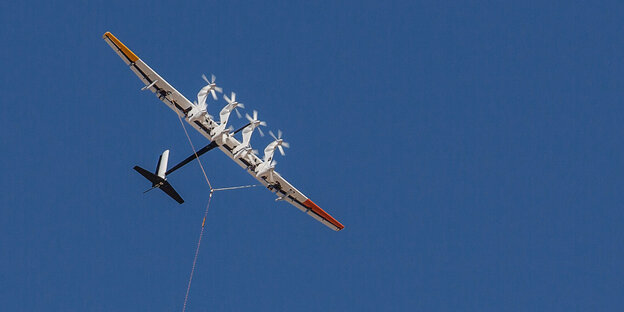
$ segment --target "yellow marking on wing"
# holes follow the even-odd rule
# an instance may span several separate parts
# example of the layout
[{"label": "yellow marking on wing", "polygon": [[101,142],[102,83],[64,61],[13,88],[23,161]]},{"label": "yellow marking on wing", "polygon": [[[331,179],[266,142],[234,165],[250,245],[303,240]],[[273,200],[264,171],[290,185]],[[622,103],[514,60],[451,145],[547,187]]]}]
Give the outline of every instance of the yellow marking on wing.
[{"label": "yellow marking on wing", "polygon": [[106,32],[103,36],[103,38],[107,38],[113,42],[121,51],[131,62],[136,62],[139,58],[110,32]]}]

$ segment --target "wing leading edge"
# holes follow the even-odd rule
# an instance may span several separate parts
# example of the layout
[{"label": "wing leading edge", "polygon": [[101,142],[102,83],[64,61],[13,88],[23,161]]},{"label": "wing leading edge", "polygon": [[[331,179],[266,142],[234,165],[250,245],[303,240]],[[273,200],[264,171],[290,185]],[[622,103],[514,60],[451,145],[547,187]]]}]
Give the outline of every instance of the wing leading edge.
[{"label": "wing leading edge", "polygon": [[110,32],[106,32],[102,37],[120,57],[141,80],[150,91],[156,94],[159,98],[178,113],[186,114],[192,107],[192,103],[178,91],[173,87],[146,64],[135,54],[122,43]]},{"label": "wing leading edge", "polygon": [[[201,134],[209,140],[213,142],[210,132],[219,124],[211,119],[190,121],[187,114],[192,108],[192,103],[155,72],[137,56],[114,36],[110,32],[106,32],[102,37],[120,57],[141,80],[149,90],[153,92],[157,97],[174,111]],[[244,159],[235,157],[233,151],[235,147],[241,144],[235,137],[229,136],[217,147],[268,189],[276,194],[280,200],[286,201],[335,231],[343,230],[344,226],[294,187],[278,173],[274,171],[271,177],[265,175],[257,177],[254,169],[264,161],[253,154]]]}]

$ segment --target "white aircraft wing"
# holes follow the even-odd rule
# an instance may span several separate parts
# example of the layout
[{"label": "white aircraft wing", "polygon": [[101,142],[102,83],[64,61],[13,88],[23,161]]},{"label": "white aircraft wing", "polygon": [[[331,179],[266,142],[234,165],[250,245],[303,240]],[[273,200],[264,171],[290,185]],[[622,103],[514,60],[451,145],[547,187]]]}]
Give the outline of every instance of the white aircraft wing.
[{"label": "white aircraft wing", "polygon": [[161,77],[113,35],[109,32],[106,32],[103,37],[104,39],[111,47],[141,80],[149,90],[156,94],[160,98],[166,97],[169,101],[165,104],[176,106],[176,111],[188,112],[191,108],[192,103],[165,80]]},{"label": "white aircraft wing", "polygon": [[[217,122],[207,117],[191,121],[188,117],[188,113],[192,108],[193,104],[154,71],[114,36],[109,31],[102,36],[105,40],[130,68],[157,97],[173,110],[208,140],[213,141],[211,130],[218,126]],[[341,230],[345,227],[288,182],[278,173],[274,171],[272,175],[266,174],[260,177],[256,176],[255,168],[264,162],[258,157],[250,153],[243,157],[236,157],[232,151],[241,144],[237,139],[230,135],[221,140],[218,148],[238,164],[263,185],[276,194],[280,200],[286,201],[330,228],[337,231]]]}]

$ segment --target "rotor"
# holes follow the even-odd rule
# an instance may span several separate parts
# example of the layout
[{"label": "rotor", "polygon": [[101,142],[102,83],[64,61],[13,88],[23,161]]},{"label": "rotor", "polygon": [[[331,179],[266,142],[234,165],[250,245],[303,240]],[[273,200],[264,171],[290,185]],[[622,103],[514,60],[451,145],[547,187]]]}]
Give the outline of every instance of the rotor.
[{"label": "rotor", "polygon": [[276,146],[279,150],[281,155],[284,156],[285,156],[285,151],[284,153],[283,147],[289,148],[289,143],[284,141],[282,138],[282,134],[283,134],[281,130],[278,130],[278,134],[276,138],[275,134],[271,131],[269,131],[269,133],[275,140],[274,142]]},{"label": "rotor", "polygon": [[240,112],[238,111],[237,107],[244,108],[246,107],[243,105],[245,104],[236,102],[236,94],[233,92],[231,92],[231,96],[229,99],[227,95],[225,95],[223,96],[226,101],[230,107],[230,111],[233,110],[235,111],[238,117],[238,118],[242,118],[242,116]]},{"label": "rotor", "polygon": [[257,119],[258,115],[258,113],[255,109],[253,112],[253,118],[248,114],[245,115],[246,117],[249,121],[252,128],[253,129],[257,128],[261,136],[264,136],[264,134],[260,127],[258,126],[265,126],[268,124],[264,121],[260,121]]},{"label": "rotor", "polygon": [[217,86],[215,82],[216,78],[214,74],[211,75],[211,80],[208,80],[208,79],[205,74],[202,74],[202,78],[206,81],[207,85],[205,86],[199,91],[198,96],[198,100],[200,103],[206,99],[208,93],[212,93],[211,94],[214,100],[218,100],[216,93],[217,92],[222,93],[222,88]]}]

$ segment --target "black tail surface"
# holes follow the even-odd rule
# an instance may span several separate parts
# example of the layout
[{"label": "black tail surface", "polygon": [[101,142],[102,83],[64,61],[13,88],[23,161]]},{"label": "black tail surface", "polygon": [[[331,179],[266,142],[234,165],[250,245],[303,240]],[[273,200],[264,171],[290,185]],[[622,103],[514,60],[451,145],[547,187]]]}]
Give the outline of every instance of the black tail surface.
[{"label": "black tail surface", "polygon": [[175,200],[180,204],[184,203],[184,201],[181,197],[169,183],[169,182],[153,173],[152,173],[145,169],[138,166],[135,166],[133,169],[151,182],[153,188],[159,188],[169,196]]}]

